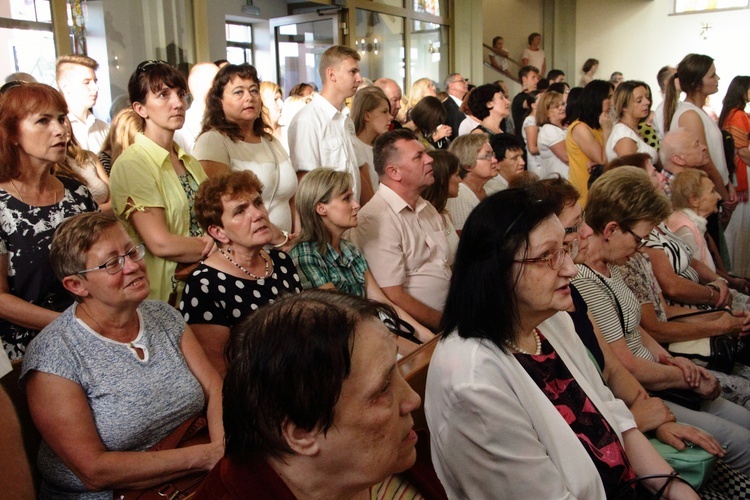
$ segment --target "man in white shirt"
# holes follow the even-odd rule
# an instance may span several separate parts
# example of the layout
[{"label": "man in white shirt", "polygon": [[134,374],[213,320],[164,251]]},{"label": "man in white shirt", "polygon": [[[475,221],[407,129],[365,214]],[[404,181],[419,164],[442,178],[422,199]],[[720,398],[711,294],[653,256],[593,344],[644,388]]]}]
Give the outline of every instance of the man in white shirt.
[{"label": "man in white shirt", "polygon": [[98,95],[98,82],[95,72],[99,66],[95,60],[87,56],[81,55],[65,55],[58,57],[56,65],[56,77],[58,88],[64,97],[69,108],[68,116],[75,137],[82,148],[98,154],[109,130],[109,124],[95,117],[91,111],[96,102]]},{"label": "man in white shirt", "polygon": [[443,219],[433,206],[419,195],[422,190],[433,183],[432,158],[425,152],[425,148],[407,128],[384,133],[376,139],[373,147],[375,169],[380,177],[380,185],[374,196],[358,213],[359,224],[351,233],[350,238],[363,252],[373,276],[389,300],[406,311],[421,324],[436,330],[439,326],[451,276],[449,261],[449,248]]},{"label": "man in white shirt", "polygon": [[360,55],[357,51],[345,46],[332,46],[325,51],[321,57],[319,70],[323,86],[321,91],[310,103],[297,113],[290,124],[288,135],[291,160],[300,181],[307,172],[323,167],[352,174],[354,196],[358,201],[362,192],[362,178],[369,186],[369,178],[366,171],[361,175],[354,147],[355,128],[351,119],[343,113],[346,99],[353,96],[362,81],[359,68]]}]

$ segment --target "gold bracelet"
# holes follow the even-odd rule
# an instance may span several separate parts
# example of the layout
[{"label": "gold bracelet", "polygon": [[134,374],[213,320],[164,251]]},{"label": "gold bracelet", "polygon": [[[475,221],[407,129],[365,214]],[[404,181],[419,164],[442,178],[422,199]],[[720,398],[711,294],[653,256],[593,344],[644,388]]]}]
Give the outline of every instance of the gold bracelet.
[{"label": "gold bracelet", "polygon": [[709,305],[713,305],[714,301],[714,292],[713,288],[707,285],[708,290],[709,288],[710,293],[710,297],[708,303]]}]

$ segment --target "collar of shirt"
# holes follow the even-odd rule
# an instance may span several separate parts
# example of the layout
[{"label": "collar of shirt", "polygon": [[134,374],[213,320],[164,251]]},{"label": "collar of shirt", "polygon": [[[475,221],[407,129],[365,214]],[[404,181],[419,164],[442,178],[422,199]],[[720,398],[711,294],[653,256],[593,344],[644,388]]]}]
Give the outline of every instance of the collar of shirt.
[{"label": "collar of shirt", "polygon": [[378,186],[378,191],[384,200],[395,213],[399,213],[405,209],[408,209],[418,214],[426,207],[427,202],[420,196],[414,209],[398,194],[383,183]]},{"label": "collar of shirt", "polygon": [[68,113],[68,117],[72,124],[74,123],[78,124],[82,124],[89,128],[96,122],[96,118],[92,112],[88,111],[85,121],[80,120],[78,117],[71,113]]},{"label": "collar of shirt", "polygon": [[354,259],[354,255],[347,243],[346,240],[341,240],[339,245],[341,252],[337,251],[330,243],[327,243],[327,254],[333,262],[337,263],[343,267],[347,267],[351,264]]},{"label": "collar of shirt", "polygon": [[449,99],[450,98],[460,107],[462,104],[462,100],[461,100],[456,97],[452,95],[449,95]]},{"label": "collar of shirt", "polygon": [[[155,163],[162,166],[169,164],[171,169],[171,165],[168,161],[169,157],[169,152],[147,137],[142,132],[136,135],[134,143],[140,146],[148,157]],[[177,155],[181,161],[187,154],[177,143],[173,142],[174,147],[176,147]]]},{"label": "collar of shirt", "polygon": [[337,118],[337,115],[344,117],[344,114],[329,102],[326,98],[319,94],[316,94],[313,98],[313,102],[323,111],[328,119],[333,120]]}]

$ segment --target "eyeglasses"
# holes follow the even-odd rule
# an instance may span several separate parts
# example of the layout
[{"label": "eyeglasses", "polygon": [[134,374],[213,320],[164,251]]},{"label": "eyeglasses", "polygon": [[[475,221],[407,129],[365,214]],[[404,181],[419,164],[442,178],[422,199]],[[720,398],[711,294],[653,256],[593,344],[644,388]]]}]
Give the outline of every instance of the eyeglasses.
[{"label": "eyeglasses", "polygon": [[165,65],[169,66],[168,62],[161,60],[148,60],[141,63],[137,66],[136,72],[140,73],[140,72],[149,70],[150,68],[161,65]]},{"label": "eyeglasses", "polygon": [[485,160],[490,161],[496,158],[496,156],[494,152],[491,152],[484,156],[477,156],[477,160]]},{"label": "eyeglasses", "polygon": [[648,239],[642,237],[635,233],[630,229],[626,227],[625,226],[625,231],[629,232],[634,238],[637,244],[637,249],[641,248],[647,243]]},{"label": "eyeglasses", "polygon": [[119,272],[123,269],[125,262],[125,257],[129,257],[132,262],[139,262],[145,255],[145,244],[141,243],[133,247],[124,254],[110,258],[104,263],[98,266],[80,271],[75,274],[83,274],[94,271],[105,270],[108,274],[113,275]]},{"label": "eyeglasses", "polygon": [[451,83],[468,83],[468,79],[462,78],[461,79],[457,79],[452,81]]},{"label": "eyeglasses", "polygon": [[572,260],[577,256],[579,247],[578,242],[578,238],[564,245],[553,252],[549,253],[537,258],[531,258],[516,260],[512,261],[515,263],[522,263],[526,264],[544,262],[553,270],[559,270],[563,264],[567,254]]},{"label": "eyeglasses", "polygon": [[564,228],[566,236],[568,234],[577,234],[581,225],[583,222],[583,220],[580,220],[579,222],[574,225],[570,227],[566,227]]}]

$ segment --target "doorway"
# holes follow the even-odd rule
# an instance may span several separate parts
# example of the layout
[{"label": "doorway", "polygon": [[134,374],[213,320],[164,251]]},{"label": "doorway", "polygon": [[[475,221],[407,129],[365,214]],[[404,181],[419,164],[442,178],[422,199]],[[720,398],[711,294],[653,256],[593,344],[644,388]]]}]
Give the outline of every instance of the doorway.
[{"label": "doorway", "polygon": [[331,45],[337,45],[341,43],[339,12],[330,14],[316,13],[295,15],[271,19],[270,25],[274,38],[274,42],[272,48],[276,62],[277,81],[282,89],[284,95],[289,95],[289,91],[299,82],[314,83],[319,90],[323,87],[318,71],[319,63],[323,52]]}]

